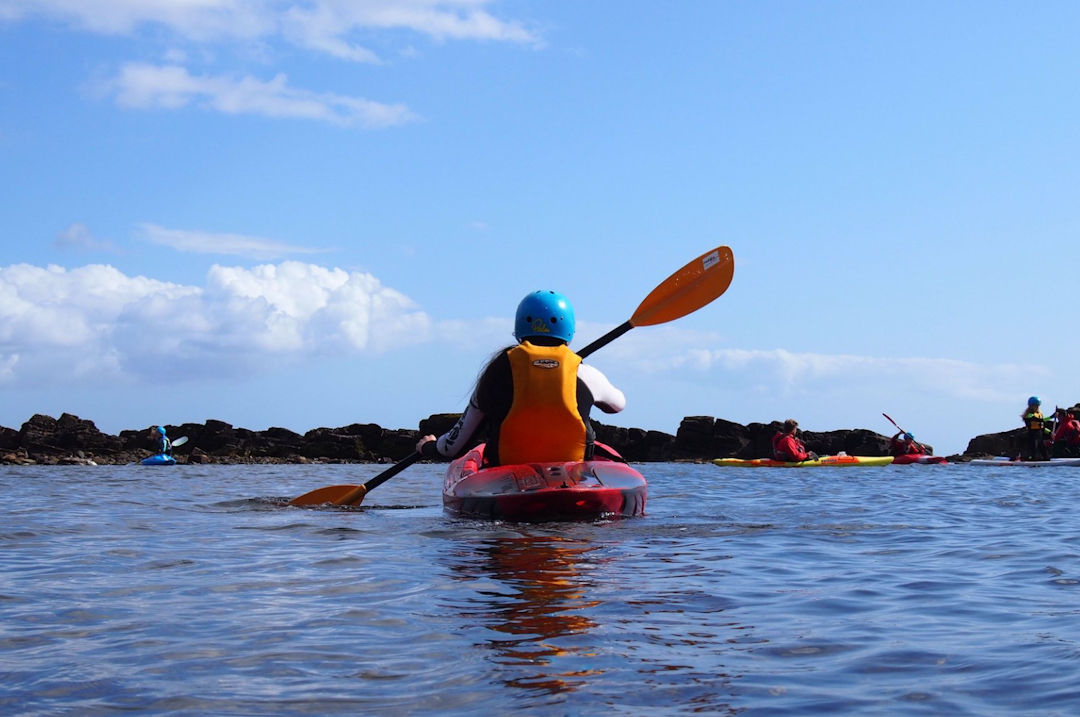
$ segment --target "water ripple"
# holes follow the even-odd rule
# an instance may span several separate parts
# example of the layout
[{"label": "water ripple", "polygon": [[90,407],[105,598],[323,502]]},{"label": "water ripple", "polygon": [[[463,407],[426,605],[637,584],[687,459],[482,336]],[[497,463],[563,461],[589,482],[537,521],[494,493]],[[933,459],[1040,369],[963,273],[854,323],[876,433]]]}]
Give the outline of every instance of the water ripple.
[{"label": "water ripple", "polygon": [[942,466],[803,471],[722,470],[705,464],[646,465],[651,480],[649,514],[643,519],[529,526],[447,518],[438,504],[439,466],[415,466],[347,511],[285,508],[286,498],[322,485],[363,482],[380,466],[37,467],[0,469],[0,648],[0,712],[20,714],[163,712],[182,714],[491,714],[519,710],[538,715],[610,713],[973,715],[1071,715],[1080,696],[1074,680],[1080,649],[1076,593],[1080,580],[1080,540],[1075,531],[1080,473],[1069,468],[1034,474],[992,467]]}]

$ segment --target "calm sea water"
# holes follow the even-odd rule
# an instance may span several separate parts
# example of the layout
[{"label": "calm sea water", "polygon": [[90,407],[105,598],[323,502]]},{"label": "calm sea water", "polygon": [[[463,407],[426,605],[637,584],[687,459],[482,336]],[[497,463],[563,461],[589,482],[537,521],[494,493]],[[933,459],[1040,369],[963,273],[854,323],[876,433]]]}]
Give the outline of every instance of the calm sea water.
[{"label": "calm sea water", "polygon": [[440,508],[441,466],[416,465],[370,494],[360,509],[341,511],[283,508],[278,501],[322,485],[365,481],[386,466],[0,467],[0,715],[106,715],[124,712],[204,715],[325,714],[503,714],[516,709],[532,715],[643,714],[1076,715],[1080,710],[1080,470],[945,466],[784,470],[718,468],[712,465],[647,464],[651,496],[645,518],[593,524],[512,525],[451,519]]}]

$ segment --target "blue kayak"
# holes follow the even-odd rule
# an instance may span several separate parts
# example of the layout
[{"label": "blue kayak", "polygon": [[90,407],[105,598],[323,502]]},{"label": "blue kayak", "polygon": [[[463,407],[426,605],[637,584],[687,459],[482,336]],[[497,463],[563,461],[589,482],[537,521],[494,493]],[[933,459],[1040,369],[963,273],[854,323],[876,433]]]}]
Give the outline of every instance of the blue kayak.
[{"label": "blue kayak", "polygon": [[157,454],[141,460],[141,465],[172,465],[176,464],[176,459],[170,455],[164,454]]}]

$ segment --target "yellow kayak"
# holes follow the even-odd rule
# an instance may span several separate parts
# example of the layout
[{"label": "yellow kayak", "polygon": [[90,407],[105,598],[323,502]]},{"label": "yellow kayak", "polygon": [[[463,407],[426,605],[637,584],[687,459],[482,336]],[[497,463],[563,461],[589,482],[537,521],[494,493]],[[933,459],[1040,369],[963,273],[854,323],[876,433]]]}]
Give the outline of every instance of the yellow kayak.
[{"label": "yellow kayak", "polygon": [[716,465],[724,467],[783,467],[792,468],[830,466],[881,466],[890,464],[893,460],[893,456],[859,456],[837,455],[835,456],[822,456],[817,459],[798,462],[788,462],[765,458],[753,459],[719,458],[712,461]]}]

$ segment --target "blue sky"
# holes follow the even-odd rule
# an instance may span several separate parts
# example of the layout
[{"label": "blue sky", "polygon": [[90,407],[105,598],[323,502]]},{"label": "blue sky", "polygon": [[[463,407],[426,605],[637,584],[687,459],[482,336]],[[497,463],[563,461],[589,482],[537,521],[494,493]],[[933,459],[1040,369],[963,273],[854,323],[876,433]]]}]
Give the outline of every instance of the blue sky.
[{"label": "blue sky", "polygon": [[299,431],[363,421],[410,429],[431,413],[459,411],[486,356],[510,341],[513,308],[529,290],[552,287],[571,296],[579,316],[578,348],[627,318],[653,286],[704,250],[726,243],[737,257],[734,283],[713,305],[669,325],[636,329],[590,358],[628,395],[628,410],[604,422],[674,432],[683,416],[708,415],[745,423],[795,417],[809,431],[861,427],[891,433],[883,411],[942,453],[959,451],[977,434],[1013,428],[1028,394],[1039,394],[1050,407],[1080,400],[1072,306],[1078,231],[1080,7],[1074,3],[920,2],[539,2],[532,0],[155,0],[0,0],[0,424],[16,428],[34,413],[75,413],[108,431],[214,418],[252,429],[283,426]]}]

